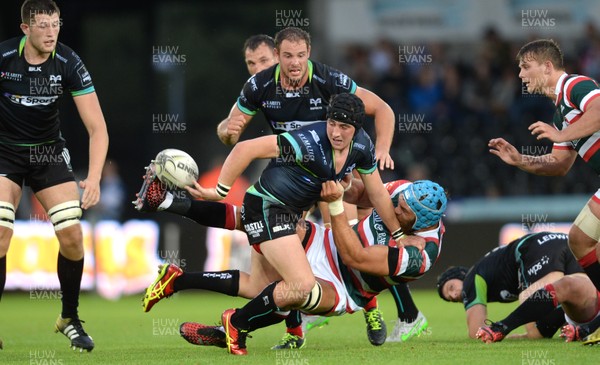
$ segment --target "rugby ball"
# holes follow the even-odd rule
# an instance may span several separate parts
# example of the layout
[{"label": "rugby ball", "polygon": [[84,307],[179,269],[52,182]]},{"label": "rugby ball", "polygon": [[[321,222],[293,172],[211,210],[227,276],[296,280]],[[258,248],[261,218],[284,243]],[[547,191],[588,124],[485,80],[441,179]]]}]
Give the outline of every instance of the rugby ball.
[{"label": "rugby ball", "polygon": [[155,162],[156,174],[159,180],[167,185],[176,186],[179,188],[183,188],[186,186],[192,186],[194,182],[198,180],[199,174],[197,165],[195,161],[190,155],[183,151],[176,149],[166,149],[159,152],[154,161]]}]

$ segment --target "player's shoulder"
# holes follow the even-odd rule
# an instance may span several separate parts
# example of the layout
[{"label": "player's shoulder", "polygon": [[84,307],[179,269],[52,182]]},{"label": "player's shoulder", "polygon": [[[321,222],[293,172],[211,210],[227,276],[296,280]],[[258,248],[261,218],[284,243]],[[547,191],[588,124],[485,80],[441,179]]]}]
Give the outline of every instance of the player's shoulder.
[{"label": "player's shoulder", "polygon": [[594,79],[590,77],[584,75],[576,74],[569,74],[565,79],[563,86],[563,92],[566,92],[567,94],[571,93],[578,88],[584,87],[587,88],[591,87],[592,88],[599,88],[598,82]]},{"label": "player's shoulder", "polygon": [[57,45],[55,49],[54,56],[57,60],[63,63],[68,65],[70,64],[75,65],[80,63],[81,59],[79,55],[71,48],[65,44],[61,42],[57,42]]},{"label": "player's shoulder", "polygon": [[400,180],[396,180],[389,182],[385,183],[384,185],[386,189],[389,193],[391,197],[396,197],[411,184],[412,184],[412,182],[408,180],[398,179]]},{"label": "player's shoulder", "polygon": [[337,86],[345,87],[343,86],[349,87],[352,79],[344,73],[338,69],[334,67],[316,61],[310,60],[310,63],[309,67],[312,67],[312,78],[317,81],[323,84],[334,84]]},{"label": "player's shoulder", "polygon": [[10,57],[16,57],[19,53],[19,49],[21,41],[24,37],[16,37],[0,42],[0,59],[6,59]]},{"label": "player's shoulder", "polygon": [[267,88],[269,85],[274,84],[276,75],[278,70],[278,63],[251,76],[246,82],[251,86],[253,91]]}]

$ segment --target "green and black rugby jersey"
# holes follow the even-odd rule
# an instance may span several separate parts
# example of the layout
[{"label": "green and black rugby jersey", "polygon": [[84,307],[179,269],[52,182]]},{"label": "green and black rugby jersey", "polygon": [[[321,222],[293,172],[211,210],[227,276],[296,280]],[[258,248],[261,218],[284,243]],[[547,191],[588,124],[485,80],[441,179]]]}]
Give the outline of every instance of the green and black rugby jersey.
[{"label": "green and black rugby jersey", "polygon": [[331,95],[343,93],[356,93],[357,84],[349,77],[343,73],[327,65],[314,61],[308,60],[308,79],[305,85],[295,90],[286,90],[282,88],[280,77],[280,64],[275,65],[250,77],[244,86],[237,101],[238,108],[247,115],[255,115],[259,109],[263,112],[274,134],[291,131],[316,122],[326,121],[326,111]]},{"label": "green and black rugby jersey", "polygon": [[13,38],[0,43],[0,143],[18,145],[34,145],[60,140],[58,100],[63,94],[69,92],[73,97],[94,92],[94,88],[90,75],[79,56],[69,47],[59,42],[54,50],[46,61],[37,65],[29,64],[25,58],[24,51],[26,36]]}]

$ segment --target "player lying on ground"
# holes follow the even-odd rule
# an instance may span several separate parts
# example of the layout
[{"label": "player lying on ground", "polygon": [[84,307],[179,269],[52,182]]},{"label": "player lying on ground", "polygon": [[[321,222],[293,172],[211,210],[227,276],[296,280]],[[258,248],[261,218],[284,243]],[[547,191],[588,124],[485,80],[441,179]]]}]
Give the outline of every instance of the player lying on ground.
[{"label": "player lying on ground", "polygon": [[[588,324],[597,328],[598,317],[600,313],[600,303],[598,299],[600,294],[588,276],[582,273],[567,275],[552,283],[547,284],[535,292],[506,318],[497,322],[492,322],[480,328],[475,336],[482,341],[488,343],[501,341],[510,332],[523,324],[537,321],[560,306],[564,311],[568,325],[564,326],[561,336],[570,341],[583,339],[583,330]],[[589,334],[589,328],[585,331]]]},{"label": "player lying on ground", "polygon": [[[518,299],[522,303],[537,290],[545,285],[556,281],[565,275],[584,272],[569,249],[567,235],[562,233],[541,232],[526,235],[489,252],[470,269],[461,266],[449,268],[438,277],[438,293],[442,299],[453,302],[463,302],[465,308],[469,336],[474,339],[479,328],[485,324],[488,302],[513,302]],[[561,308],[549,308],[539,303],[538,314],[543,315],[536,323],[528,323],[526,327],[527,333],[521,337],[532,338],[552,337],[564,322],[564,314]]]},{"label": "player lying on ground", "polygon": [[[429,181],[418,181],[413,184],[407,181],[396,181],[385,185],[394,203],[396,215],[407,238],[413,235],[423,237],[426,242],[424,250],[414,247],[370,247],[374,245],[394,244],[390,233],[382,223],[376,209],[353,228],[359,234],[343,238],[340,242],[348,240],[361,250],[337,252],[332,231],[308,222],[299,226],[298,233],[301,237],[312,269],[320,283],[328,288],[323,291],[326,302],[322,300],[317,310],[331,315],[355,311],[381,291],[393,284],[417,278],[430,268],[438,255],[444,229],[441,218],[446,206],[446,196],[441,187]],[[260,285],[268,285],[277,278],[259,274],[256,270],[251,270],[251,275],[234,270],[216,273],[185,273],[172,265],[166,265],[155,282],[149,287],[145,302],[147,310],[160,300],[180,290],[195,288],[208,289],[231,295],[237,295],[250,298],[262,289]],[[239,218],[239,209],[230,205],[200,201],[187,201],[188,208],[181,208],[185,205],[169,198],[173,203],[162,205],[170,210],[175,203],[179,213],[186,211],[185,215],[201,224],[216,224],[229,229],[242,229]],[[183,324],[181,330],[183,336],[193,344],[223,344],[223,332],[215,333],[215,327],[192,324]],[[160,191],[163,186],[155,179],[148,178],[139,194],[138,203],[142,210],[156,208],[166,194]],[[355,181],[346,193],[348,202],[371,205],[359,181]],[[256,324],[251,330],[281,321],[280,313],[273,313]],[[329,300],[335,290],[342,291],[337,298],[347,298],[336,303]],[[333,232],[340,229],[340,218],[335,218]],[[331,267],[328,258],[338,262],[340,270]],[[322,276],[338,284],[332,288],[330,284],[322,281]],[[258,261],[259,252],[253,251],[253,263]],[[354,287],[353,277],[362,287]],[[217,222],[216,215],[222,215],[221,223]],[[391,276],[385,281],[381,280],[381,276]],[[378,270],[373,276],[372,270]]]}]

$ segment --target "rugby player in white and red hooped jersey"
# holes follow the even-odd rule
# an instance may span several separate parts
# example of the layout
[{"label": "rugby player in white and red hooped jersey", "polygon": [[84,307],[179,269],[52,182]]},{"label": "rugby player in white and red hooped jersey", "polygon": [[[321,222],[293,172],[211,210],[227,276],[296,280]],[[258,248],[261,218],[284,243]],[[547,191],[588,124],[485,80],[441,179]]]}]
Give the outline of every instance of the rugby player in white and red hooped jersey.
[{"label": "rugby player in white and red hooped jersey", "polygon": [[[539,139],[548,139],[554,143],[551,153],[539,156],[521,155],[516,148],[501,138],[493,139],[489,142],[490,152],[500,157],[504,162],[534,174],[552,176],[564,176],[571,168],[578,154],[595,172],[600,174],[600,88],[596,81],[586,76],[566,74],[564,67],[562,53],[557,43],[549,39],[539,39],[526,44],[522,47],[517,56],[520,69],[519,76],[527,87],[528,92],[545,95],[555,103],[557,109],[552,125],[539,121],[530,125],[528,129]],[[569,233],[569,247],[597,289],[600,289],[600,264],[598,260],[598,254],[600,235],[600,189],[591,198],[575,220]]]}]

